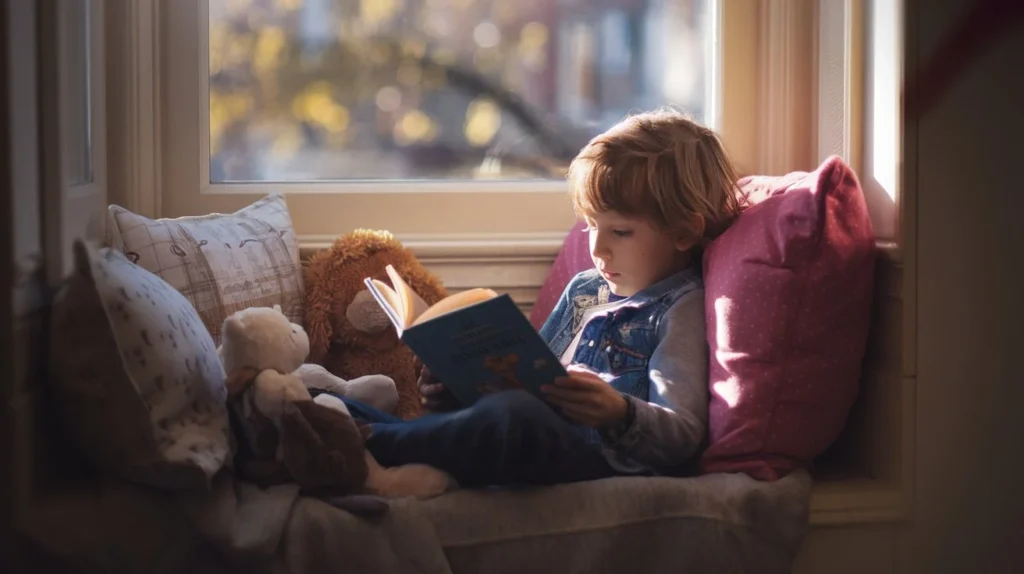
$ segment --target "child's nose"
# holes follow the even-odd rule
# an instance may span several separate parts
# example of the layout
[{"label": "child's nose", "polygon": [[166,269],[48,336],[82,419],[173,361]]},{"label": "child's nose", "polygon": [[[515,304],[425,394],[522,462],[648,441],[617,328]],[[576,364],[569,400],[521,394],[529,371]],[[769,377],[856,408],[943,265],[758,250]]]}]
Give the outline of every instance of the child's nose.
[{"label": "child's nose", "polygon": [[610,254],[606,239],[601,236],[599,233],[596,238],[591,241],[590,249],[592,258],[598,258],[603,260],[607,259]]}]

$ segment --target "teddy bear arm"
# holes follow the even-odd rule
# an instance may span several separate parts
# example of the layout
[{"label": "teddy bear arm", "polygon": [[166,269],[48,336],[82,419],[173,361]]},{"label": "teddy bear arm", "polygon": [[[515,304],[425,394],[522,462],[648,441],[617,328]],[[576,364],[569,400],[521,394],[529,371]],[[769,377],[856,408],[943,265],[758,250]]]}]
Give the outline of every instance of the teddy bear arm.
[{"label": "teddy bear arm", "polygon": [[366,375],[348,381],[346,396],[354,400],[361,402],[386,413],[394,413],[399,397],[395,381],[390,377],[383,375]]}]

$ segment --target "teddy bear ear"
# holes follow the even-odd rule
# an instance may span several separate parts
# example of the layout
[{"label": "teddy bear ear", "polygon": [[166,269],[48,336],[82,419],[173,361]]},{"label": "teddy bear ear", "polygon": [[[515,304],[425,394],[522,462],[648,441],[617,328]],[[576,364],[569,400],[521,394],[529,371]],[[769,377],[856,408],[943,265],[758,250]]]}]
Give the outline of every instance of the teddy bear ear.
[{"label": "teddy bear ear", "polygon": [[244,328],[241,319],[234,315],[232,315],[225,319],[222,325],[222,338],[228,338],[240,336],[244,330]]},{"label": "teddy bear ear", "polygon": [[274,303],[273,308],[276,312],[282,313],[282,309],[280,305],[281,304],[275,304]]}]

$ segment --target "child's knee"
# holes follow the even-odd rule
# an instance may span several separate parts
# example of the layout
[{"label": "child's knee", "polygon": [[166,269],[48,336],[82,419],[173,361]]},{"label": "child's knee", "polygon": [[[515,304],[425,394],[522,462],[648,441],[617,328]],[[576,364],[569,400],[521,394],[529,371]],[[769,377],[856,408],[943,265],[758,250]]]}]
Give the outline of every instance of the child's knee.
[{"label": "child's knee", "polygon": [[480,400],[477,406],[481,413],[490,420],[506,420],[513,424],[520,421],[529,421],[534,424],[539,419],[544,419],[554,415],[553,411],[543,400],[524,390],[509,390],[492,394]]},{"label": "child's knee", "polygon": [[543,406],[543,403],[536,397],[527,391],[518,389],[502,391],[488,395],[480,399],[479,405],[484,408],[489,408],[507,410],[527,410],[535,408],[538,405]]}]

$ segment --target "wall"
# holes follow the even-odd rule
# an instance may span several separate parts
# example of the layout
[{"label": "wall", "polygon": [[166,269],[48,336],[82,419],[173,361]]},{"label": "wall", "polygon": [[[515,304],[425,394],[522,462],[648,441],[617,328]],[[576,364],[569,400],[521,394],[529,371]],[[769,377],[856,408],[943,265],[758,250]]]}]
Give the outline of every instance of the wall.
[{"label": "wall", "polygon": [[[8,12],[9,7],[7,1],[0,8],[0,36],[5,40],[0,43],[0,381],[6,381],[11,378],[11,370],[12,309],[11,305],[13,238],[11,219],[13,211],[13,185],[11,169],[12,162],[11,151],[12,134],[10,109],[9,72]],[[11,457],[12,432],[8,423],[7,402],[11,392],[9,383],[0,382],[0,467],[6,469],[11,467]],[[7,564],[10,560],[11,549],[9,543],[11,535],[12,497],[4,496],[0,501],[0,564]],[[5,471],[0,477],[0,492],[9,492],[11,488],[11,474]]]},{"label": "wall", "polygon": [[[917,373],[916,408],[915,482],[912,519],[905,523],[814,529],[795,568],[799,572],[971,572],[1024,572],[1024,499],[1021,495],[1024,428],[1019,410],[1024,403],[1024,364],[1018,358],[1022,340],[1018,329],[1024,320],[1024,289],[1010,278],[1024,259],[1024,225],[1014,219],[1024,212],[1024,192],[1018,175],[1024,130],[1024,86],[1015,60],[1024,52],[1024,23],[1019,21],[1007,35],[978,34],[993,40],[920,118],[905,119],[904,187],[908,200],[903,207],[910,251],[905,272],[916,275],[916,333],[916,361],[908,366]],[[912,81],[946,35],[962,21],[974,2],[970,0],[908,0],[906,77]],[[944,70],[954,69],[954,61],[944,61]],[[1013,7],[1015,2],[987,2]]]},{"label": "wall", "polygon": [[[916,126],[917,163],[915,167],[917,184],[918,390],[917,500],[914,527],[906,532],[903,564],[922,572],[1009,572],[1012,557],[1018,571],[1024,570],[1024,504],[1020,456],[1024,432],[1019,411],[1024,402],[1024,365],[1019,360],[1020,326],[1024,316],[1021,286],[1010,281],[1014,265],[1023,261],[1024,227],[1016,220],[1024,210],[1018,167],[1022,150],[1024,88],[1016,61],[1024,51],[1024,23],[1019,20],[1013,31],[995,40]],[[967,0],[932,0],[917,7],[917,67],[972,3]]]},{"label": "wall", "polygon": [[43,245],[40,211],[39,152],[36,92],[35,8],[31,3],[18,0],[5,0],[0,7],[0,571],[7,571],[13,548],[10,527],[35,466],[29,463],[32,454],[13,440],[17,429],[24,435],[24,429],[33,424],[34,400],[30,385],[42,363],[43,291]]}]

